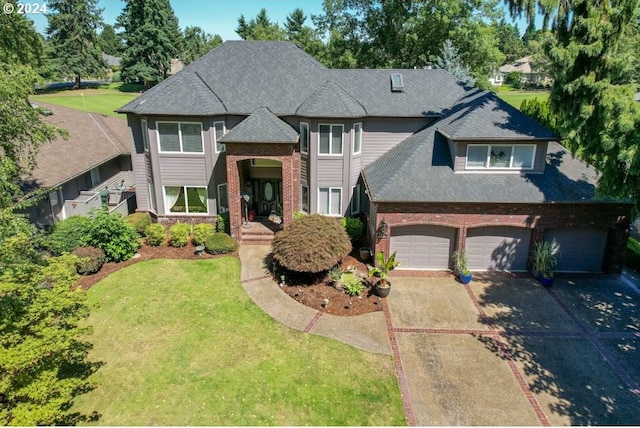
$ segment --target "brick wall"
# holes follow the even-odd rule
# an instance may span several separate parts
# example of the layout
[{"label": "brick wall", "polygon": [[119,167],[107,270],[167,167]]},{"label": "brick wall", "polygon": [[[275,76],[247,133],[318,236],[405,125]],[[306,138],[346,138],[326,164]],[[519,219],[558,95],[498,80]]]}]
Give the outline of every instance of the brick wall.
[{"label": "brick wall", "polygon": [[627,204],[592,203],[578,204],[500,204],[428,203],[378,203],[376,225],[379,225],[384,218],[390,232],[388,238],[376,239],[375,250],[388,253],[391,234],[394,226],[425,224],[445,226],[457,229],[456,249],[464,249],[468,228],[487,226],[512,226],[532,229],[532,244],[542,238],[546,229],[558,227],[567,227],[594,226],[606,228],[609,232],[604,264],[605,272],[612,273],[619,273],[623,267],[631,210],[631,205]]}]

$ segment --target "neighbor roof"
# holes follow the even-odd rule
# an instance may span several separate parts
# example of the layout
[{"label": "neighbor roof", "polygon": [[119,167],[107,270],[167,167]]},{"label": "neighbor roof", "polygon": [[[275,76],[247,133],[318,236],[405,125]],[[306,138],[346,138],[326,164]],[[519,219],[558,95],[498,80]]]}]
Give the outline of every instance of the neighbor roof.
[{"label": "neighbor roof", "polygon": [[298,140],[298,132],[285,122],[280,119],[276,116],[266,107],[261,107],[233,128],[226,134],[217,141],[224,143],[240,142],[245,143],[296,143]]},{"label": "neighbor roof", "polygon": [[[303,114],[313,117],[327,117],[331,114],[341,115],[345,110],[349,117],[363,116],[416,117],[439,115],[442,110],[451,106],[465,91],[461,83],[443,70],[333,70],[326,67],[292,43],[263,41],[228,41],[149,90],[135,100],[120,108],[118,112],[157,115],[179,115],[202,116],[236,114],[248,115],[260,107],[267,107],[277,116]],[[391,92],[390,73],[402,73],[405,86],[404,92]],[[331,105],[330,100],[338,100],[339,106]]]},{"label": "neighbor roof", "polygon": [[527,56],[517,59],[512,63],[503,65],[498,70],[503,73],[516,72],[528,74],[533,72],[531,65],[532,56]]},{"label": "neighbor roof", "polygon": [[38,102],[38,106],[47,108],[54,113],[50,116],[42,117],[42,120],[52,123],[66,130],[69,134],[69,139],[58,138],[51,143],[42,145],[36,158],[37,165],[30,175],[24,178],[27,187],[52,187],[60,185],[119,155],[129,154],[131,150],[130,145],[131,137],[127,122],[121,118],[107,116],[99,114],[83,112],[45,103]]}]

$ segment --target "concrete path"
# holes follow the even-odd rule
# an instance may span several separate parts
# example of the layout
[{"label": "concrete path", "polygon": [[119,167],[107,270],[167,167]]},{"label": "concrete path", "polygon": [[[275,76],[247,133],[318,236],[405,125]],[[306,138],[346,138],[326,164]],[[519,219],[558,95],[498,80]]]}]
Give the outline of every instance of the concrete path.
[{"label": "concrete path", "polygon": [[269,263],[269,246],[242,246],[240,250],[242,285],[256,304],[278,321],[295,329],[333,338],[367,351],[392,355],[408,425],[640,425],[640,317],[640,279],[626,275],[557,279],[552,289],[546,289],[533,279],[495,276],[475,280],[465,287],[451,277],[439,278],[394,277],[392,293],[383,302],[383,311],[362,316],[340,317],[319,312],[294,301],[274,284],[266,267]]}]

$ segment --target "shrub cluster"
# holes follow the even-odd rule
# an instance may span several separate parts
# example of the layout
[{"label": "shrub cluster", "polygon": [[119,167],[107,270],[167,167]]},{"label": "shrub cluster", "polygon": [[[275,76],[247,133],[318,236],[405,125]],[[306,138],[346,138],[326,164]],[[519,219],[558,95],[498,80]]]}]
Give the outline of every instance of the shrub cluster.
[{"label": "shrub cluster", "polygon": [[187,245],[189,241],[191,230],[191,225],[184,223],[176,223],[170,227],[170,234],[169,245],[175,247],[183,247]]},{"label": "shrub cluster", "polygon": [[356,242],[360,240],[364,232],[364,223],[358,218],[342,217],[341,222],[342,226],[344,227],[349,237],[352,242]]},{"label": "shrub cluster", "polygon": [[72,252],[77,256],[76,267],[77,273],[81,275],[90,275],[98,272],[103,266],[105,255],[101,249],[94,247],[79,247]]},{"label": "shrub cluster", "polygon": [[215,233],[215,228],[212,224],[204,223],[199,223],[194,226],[193,231],[193,243],[196,245],[204,245],[208,237],[209,237]]},{"label": "shrub cluster", "polygon": [[51,233],[42,238],[40,245],[42,247],[53,255],[58,256],[64,253],[70,253],[77,248],[86,243],[87,238],[91,232],[91,221],[88,217],[80,216],[73,216],[55,224]]},{"label": "shrub cluster", "polygon": [[294,220],[287,228],[276,234],[272,242],[272,249],[274,260],[287,269],[297,272],[317,273],[329,270],[351,251],[351,242],[344,228],[333,218],[316,214],[313,214]]},{"label": "shrub cluster", "polygon": [[212,254],[226,254],[234,252],[237,249],[238,245],[237,241],[226,233],[217,232],[207,237],[205,243],[205,252]]},{"label": "shrub cluster", "polygon": [[341,279],[343,288],[345,292],[349,295],[353,296],[357,296],[361,295],[365,288],[365,286],[362,281],[359,277],[352,273],[343,273]]},{"label": "shrub cluster", "polygon": [[217,232],[226,233],[230,233],[229,213],[227,212],[218,215],[216,221],[216,230]]},{"label": "shrub cluster", "polygon": [[148,213],[144,213],[140,212],[141,213],[134,213],[129,215],[124,218],[125,223],[129,224],[140,236],[145,237],[145,232],[147,227],[152,224],[152,220],[150,215]]},{"label": "shrub cluster", "polygon": [[146,243],[151,246],[158,246],[162,245],[165,241],[166,236],[166,232],[165,228],[162,224],[154,223],[147,226],[145,230]]},{"label": "shrub cluster", "polygon": [[140,246],[138,235],[132,227],[125,223],[121,216],[117,213],[109,214],[106,209],[103,208],[94,210],[90,213],[90,230],[88,238],[83,244],[89,246],[97,247],[104,251],[106,261],[112,261],[119,262],[130,259],[135,253]]}]

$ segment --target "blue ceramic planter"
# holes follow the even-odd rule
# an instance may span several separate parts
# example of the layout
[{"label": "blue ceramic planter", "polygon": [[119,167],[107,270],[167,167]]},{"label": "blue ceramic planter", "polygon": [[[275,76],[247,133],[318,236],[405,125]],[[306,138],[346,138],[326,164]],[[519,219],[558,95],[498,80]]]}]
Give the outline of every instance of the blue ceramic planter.
[{"label": "blue ceramic planter", "polygon": [[472,279],[472,275],[470,272],[468,275],[460,274],[459,277],[462,284],[466,284],[465,285],[470,283]]}]

